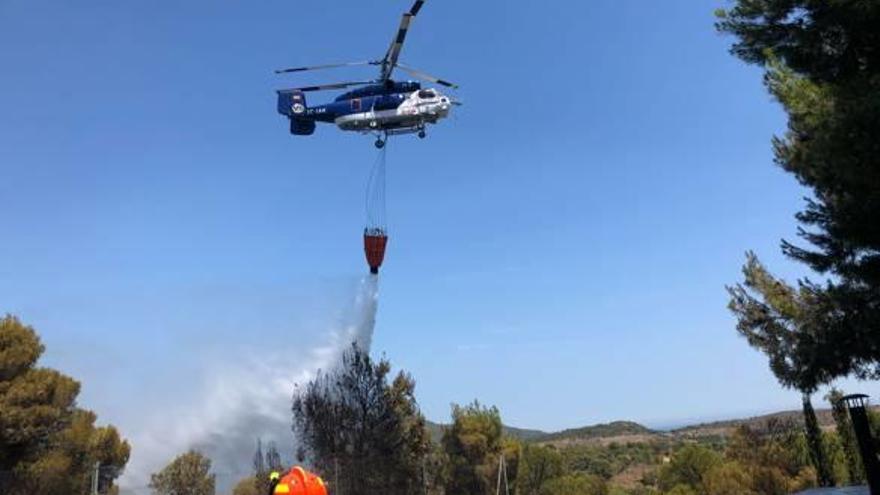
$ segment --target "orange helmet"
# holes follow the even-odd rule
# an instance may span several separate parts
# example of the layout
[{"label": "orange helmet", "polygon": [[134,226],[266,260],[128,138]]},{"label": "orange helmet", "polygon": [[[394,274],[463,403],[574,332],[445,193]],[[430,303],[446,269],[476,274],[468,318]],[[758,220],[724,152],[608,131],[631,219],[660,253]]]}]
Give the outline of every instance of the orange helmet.
[{"label": "orange helmet", "polygon": [[283,476],[273,492],[277,495],[327,495],[326,487],[322,479],[318,476],[312,473],[306,471],[300,467],[296,466]]}]

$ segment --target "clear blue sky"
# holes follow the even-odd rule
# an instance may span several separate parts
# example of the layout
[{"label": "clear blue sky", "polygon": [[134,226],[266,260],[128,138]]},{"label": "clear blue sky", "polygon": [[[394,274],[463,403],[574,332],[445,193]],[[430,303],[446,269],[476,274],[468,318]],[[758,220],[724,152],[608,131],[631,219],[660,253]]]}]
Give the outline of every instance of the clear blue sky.
[{"label": "clear blue sky", "polygon": [[[779,238],[792,235],[804,190],[771,163],[770,137],[784,129],[784,117],[761,85],[761,73],[726,53],[730,40],[714,33],[712,13],[721,0],[603,0],[558,2],[429,0],[413,27],[401,60],[461,84],[462,107],[456,117],[430,130],[429,139],[395,138],[389,151],[388,206],[392,238],[385,268],[374,349],[417,377],[419,400],[430,419],[446,419],[450,403],[478,399],[499,406],[509,424],[551,429],[626,417],[655,424],[798,407],[797,395],[777,386],[763,358],[736,336],[723,285],[737,281],[745,250],[754,249],[776,272],[791,278],[802,273],[778,254]],[[292,352],[320,341],[322,328],[343,307],[365,265],[360,244],[365,181],[374,156],[371,139],[323,126],[312,138],[293,138],[275,111],[274,89],[309,82],[355,79],[373,74],[356,70],[279,78],[273,68],[381,57],[409,0],[347,1],[175,2],[5,0],[0,3],[0,228],[0,311],[11,311],[39,328],[49,349],[45,360],[85,381],[82,403],[117,421],[133,399],[145,403],[196,383],[206,355],[234,360],[238,352]],[[864,384],[857,388],[876,394],[880,387]]]}]

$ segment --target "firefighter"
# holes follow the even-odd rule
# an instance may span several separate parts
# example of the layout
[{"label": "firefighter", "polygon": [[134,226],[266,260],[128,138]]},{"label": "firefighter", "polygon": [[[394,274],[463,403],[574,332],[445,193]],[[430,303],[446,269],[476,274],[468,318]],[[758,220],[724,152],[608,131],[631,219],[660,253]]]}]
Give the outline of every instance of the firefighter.
[{"label": "firefighter", "polygon": [[274,495],[276,486],[277,486],[280,480],[280,472],[274,471],[269,474],[269,482],[267,495]]}]

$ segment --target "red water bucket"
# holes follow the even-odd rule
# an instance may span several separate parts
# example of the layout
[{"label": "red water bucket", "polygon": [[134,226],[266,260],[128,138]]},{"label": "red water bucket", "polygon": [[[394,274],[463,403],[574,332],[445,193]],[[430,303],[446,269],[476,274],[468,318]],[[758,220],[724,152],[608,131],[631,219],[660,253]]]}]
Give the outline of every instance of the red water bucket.
[{"label": "red water bucket", "polygon": [[388,240],[388,236],[381,230],[376,229],[366,231],[364,235],[364,250],[371,274],[377,274],[383,262],[386,248]]}]

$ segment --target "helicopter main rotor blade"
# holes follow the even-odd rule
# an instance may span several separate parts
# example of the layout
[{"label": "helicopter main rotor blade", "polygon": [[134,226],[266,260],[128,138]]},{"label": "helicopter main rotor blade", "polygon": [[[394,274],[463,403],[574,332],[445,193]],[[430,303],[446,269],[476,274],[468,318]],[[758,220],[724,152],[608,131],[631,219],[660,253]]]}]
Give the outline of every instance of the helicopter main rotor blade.
[{"label": "helicopter main rotor blade", "polygon": [[411,8],[409,12],[412,16],[416,16],[419,12],[423,6],[425,2],[425,0],[416,0],[414,4]]},{"label": "helicopter main rotor blade", "polygon": [[460,87],[453,83],[436,77],[411,67],[405,65],[401,63],[397,63],[395,66],[417,78],[454,89],[458,89]]},{"label": "helicopter main rotor blade", "polygon": [[381,81],[386,81],[390,78],[402,50],[412,19],[417,15],[424,5],[425,0],[416,0],[410,10],[403,14],[397,34],[393,40],[382,62],[382,67],[380,77]]},{"label": "helicopter main rotor blade", "polygon": [[328,64],[312,66],[299,67],[275,70],[276,75],[277,74],[299,72],[337,68],[359,66],[374,65],[378,65],[378,62],[364,61],[356,62],[333,64]]},{"label": "helicopter main rotor blade", "polygon": [[277,90],[279,94],[298,92],[309,92],[329,90],[339,89],[343,89],[354,86],[368,85],[374,83],[374,81],[357,81],[355,82],[351,82],[335,83],[322,85],[310,86],[280,90]]}]

